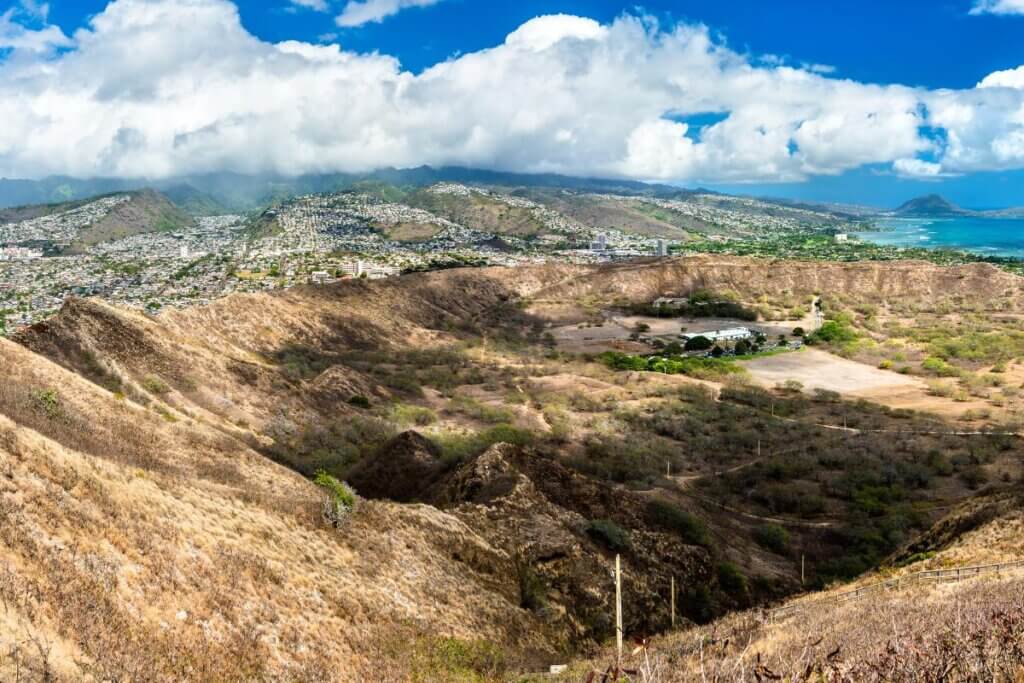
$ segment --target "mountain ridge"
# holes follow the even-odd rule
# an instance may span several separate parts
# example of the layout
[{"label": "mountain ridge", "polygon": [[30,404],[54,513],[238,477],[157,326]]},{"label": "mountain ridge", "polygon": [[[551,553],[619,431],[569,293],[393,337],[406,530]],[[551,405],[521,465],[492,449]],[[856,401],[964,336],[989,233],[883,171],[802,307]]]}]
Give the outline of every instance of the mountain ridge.
[{"label": "mountain ridge", "polygon": [[950,217],[974,215],[976,213],[957,206],[938,194],[929,194],[906,201],[892,212],[896,215],[907,217]]}]

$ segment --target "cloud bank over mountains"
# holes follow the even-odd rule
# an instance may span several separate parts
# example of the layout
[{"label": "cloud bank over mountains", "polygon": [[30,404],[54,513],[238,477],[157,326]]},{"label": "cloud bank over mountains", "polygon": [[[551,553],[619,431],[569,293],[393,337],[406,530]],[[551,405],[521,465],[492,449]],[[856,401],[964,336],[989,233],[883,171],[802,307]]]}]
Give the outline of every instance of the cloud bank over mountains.
[{"label": "cloud bank over mountains", "polygon": [[[213,171],[305,173],[432,165],[461,165],[522,172],[546,172],[688,182],[776,182],[837,173],[869,164],[882,164],[901,175],[934,178],[977,171],[1024,168],[1024,67],[992,74],[969,90],[934,90],[846,81],[817,68],[788,66],[734,51],[700,24],[660,25],[646,16],[625,15],[606,26],[584,17],[557,15],[534,18],[511,33],[502,44],[443,62],[415,75],[389,55],[349,53],[337,45],[263,41],[243,28],[236,6],[227,0],[115,0],[70,37],[38,15],[11,10],[0,19],[0,177],[38,177],[51,174],[156,178]],[[427,0],[364,0],[362,6],[427,4]]]}]

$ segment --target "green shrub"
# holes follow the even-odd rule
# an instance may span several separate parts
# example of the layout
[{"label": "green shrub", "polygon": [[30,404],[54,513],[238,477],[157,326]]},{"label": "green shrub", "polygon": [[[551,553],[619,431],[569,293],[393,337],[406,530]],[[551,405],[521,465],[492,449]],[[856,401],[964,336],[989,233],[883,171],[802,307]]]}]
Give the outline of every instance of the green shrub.
[{"label": "green shrub", "polygon": [[520,593],[520,605],[523,609],[536,610],[544,606],[546,588],[544,582],[534,568],[526,563],[521,563],[517,569]]},{"label": "green shrub", "polygon": [[735,598],[746,597],[748,588],[746,578],[742,573],[734,564],[727,562],[723,562],[718,565],[717,572],[718,582],[723,591],[727,594]]},{"label": "green shrub", "polygon": [[425,683],[433,681],[449,681],[460,683],[482,683],[495,680],[505,680],[509,665],[506,653],[497,645],[488,641],[478,640],[472,641],[446,637],[445,638],[423,639],[413,645],[413,658],[409,680],[418,683]]},{"label": "green shrub", "polygon": [[954,377],[958,375],[959,371],[941,358],[932,356],[925,359],[922,363],[922,369],[928,373],[942,377]]},{"label": "green shrub", "polygon": [[851,342],[857,340],[857,333],[848,322],[839,320],[829,320],[824,323],[821,328],[813,333],[807,340],[813,343],[822,342],[832,344],[839,344]]},{"label": "green shrub", "polygon": [[586,532],[591,538],[614,552],[621,553],[628,551],[632,546],[629,533],[613,522],[605,519],[590,520],[586,528]]},{"label": "green shrub", "polygon": [[507,409],[490,406],[475,399],[468,397],[458,397],[452,401],[454,409],[468,417],[484,422],[495,424],[510,422],[514,417],[514,413]]},{"label": "green shrub", "polygon": [[314,483],[325,491],[329,495],[330,511],[329,517],[336,522],[355,507],[356,501],[355,495],[349,486],[321,469],[315,474]]},{"label": "green shrub", "polygon": [[915,563],[925,561],[934,557],[936,553],[933,551],[929,551],[925,552],[921,552],[915,553],[900,561],[895,565],[898,567],[905,567]]},{"label": "green shrub", "polygon": [[534,444],[535,438],[531,432],[506,424],[499,424],[477,433],[466,434],[456,433],[448,433],[433,435],[432,439],[440,448],[442,452],[442,459],[450,465],[467,459],[483,452],[493,445],[500,443],[522,446],[528,446]]},{"label": "green shrub", "polygon": [[754,540],[763,547],[777,554],[782,555],[788,554],[789,549],[790,535],[788,531],[782,527],[774,524],[765,524],[754,530]]},{"label": "green shrub", "polygon": [[276,442],[267,451],[272,458],[297,470],[304,475],[312,477],[318,470],[324,470],[337,476],[343,476],[347,470],[365,457],[372,454],[398,434],[393,424],[377,417],[356,414],[343,416],[325,423],[312,423],[295,433],[293,425],[272,423],[267,431]]},{"label": "green shrub", "polygon": [[358,408],[367,409],[371,408],[371,403],[369,399],[362,395],[355,395],[350,398],[348,402],[351,405]]},{"label": "green shrub", "polygon": [[142,382],[142,387],[148,392],[157,395],[162,395],[170,392],[170,387],[160,378],[154,375],[147,375]]},{"label": "green shrub", "polygon": [[57,391],[52,389],[38,392],[34,395],[34,402],[37,408],[43,412],[48,418],[55,419],[61,415],[62,409],[59,395]]},{"label": "green shrub", "polygon": [[710,543],[707,530],[703,523],[693,515],[669,503],[657,500],[649,503],[647,507],[647,517],[651,523],[660,526],[678,534],[687,544],[706,546]]},{"label": "green shrub", "polygon": [[394,422],[405,425],[427,426],[433,424],[437,421],[437,416],[435,412],[429,408],[413,405],[399,403],[392,406],[390,417]]}]

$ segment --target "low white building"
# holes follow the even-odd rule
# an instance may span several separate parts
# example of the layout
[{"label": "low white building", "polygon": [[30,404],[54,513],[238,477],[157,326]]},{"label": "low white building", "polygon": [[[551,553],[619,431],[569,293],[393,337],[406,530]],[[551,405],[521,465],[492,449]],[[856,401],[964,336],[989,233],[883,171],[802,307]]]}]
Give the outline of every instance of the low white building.
[{"label": "low white building", "polygon": [[684,335],[679,335],[684,339],[688,339],[699,336],[704,337],[713,342],[722,341],[737,341],[743,339],[753,338],[756,334],[747,327],[736,327],[704,332],[688,333]]},{"label": "low white building", "polygon": [[840,243],[844,243],[849,241],[849,237],[848,234],[842,233],[837,233],[834,237],[835,242]]}]

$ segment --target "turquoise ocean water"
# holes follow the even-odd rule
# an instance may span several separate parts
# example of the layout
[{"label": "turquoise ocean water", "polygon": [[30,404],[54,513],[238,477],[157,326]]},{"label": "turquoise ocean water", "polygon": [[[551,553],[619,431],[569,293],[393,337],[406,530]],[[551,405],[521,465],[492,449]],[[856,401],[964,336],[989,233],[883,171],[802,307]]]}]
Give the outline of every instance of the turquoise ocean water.
[{"label": "turquoise ocean water", "polygon": [[997,219],[966,217],[952,218],[922,219],[882,219],[876,222],[883,231],[855,233],[862,240],[882,245],[901,247],[947,248],[976,253],[981,255],[1024,258],[1024,219]]}]

